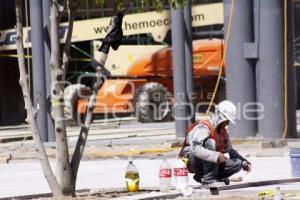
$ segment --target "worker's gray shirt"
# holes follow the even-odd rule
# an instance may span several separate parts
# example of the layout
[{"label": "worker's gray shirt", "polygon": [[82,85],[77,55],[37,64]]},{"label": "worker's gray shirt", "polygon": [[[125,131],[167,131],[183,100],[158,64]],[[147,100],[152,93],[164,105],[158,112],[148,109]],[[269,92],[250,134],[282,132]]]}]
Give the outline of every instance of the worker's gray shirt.
[{"label": "worker's gray shirt", "polygon": [[[211,162],[217,163],[219,152],[210,150],[204,148],[204,142],[209,138],[211,134],[209,129],[206,125],[200,124],[194,127],[189,133],[187,139],[187,144],[189,145],[188,149],[184,149],[189,151],[189,153],[198,158]],[[226,135],[225,148],[225,152],[229,152],[228,151],[231,147],[228,134]],[[219,134],[216,135],[219,136]]]}]

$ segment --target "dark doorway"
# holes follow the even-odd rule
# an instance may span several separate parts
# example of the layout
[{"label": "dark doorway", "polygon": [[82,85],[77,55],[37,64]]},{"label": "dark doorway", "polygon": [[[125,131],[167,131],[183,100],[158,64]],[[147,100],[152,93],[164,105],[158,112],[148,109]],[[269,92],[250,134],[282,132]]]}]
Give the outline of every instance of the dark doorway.
[{"label": "dark doorway", "polygon": [[[17,61],[17,58],[4,57],[0,57],[0,125],[15,125],[20,124],[24,122],[26,116],[24,108],[24,102],[22,96],[21,89],[19,85],[19,73]],[[0,10],[0,30],[2,30],[14,28],[15,22],[15,13],[14,15],[15,6],[14,1],[8,0],[2,0]],[[0,51],[0,55],[16,54],[16,51]]]}]

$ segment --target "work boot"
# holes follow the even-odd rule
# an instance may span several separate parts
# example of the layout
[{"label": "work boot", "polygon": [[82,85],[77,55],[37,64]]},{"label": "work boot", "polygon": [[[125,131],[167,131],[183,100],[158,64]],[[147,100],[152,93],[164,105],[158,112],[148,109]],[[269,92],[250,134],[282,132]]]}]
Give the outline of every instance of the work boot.
[{"label": "work boot", "polygon": [[229,178],[224,178],[220,179],[217,179],[218,182],[222,182],[226,184],[224,185],[229,185],[230,183],[230,182]]},{"label": "work boot", "polygon": [[202,176],[198,174],[195,174],[193,177],[193,179],[197,182],[202,184]]},{"label": "work boot", "polygon": [[210,180],[202,178],[201,179],[201,184],[204,185],[209,185],[214,183],[217,181],[214,179],[208,179]]},{"label": "work boot", "polygon": [[221,187],[225,185],[224,182],[222,182],[214,181],[214,182],[207,184],[203,185],[206,187]]}]

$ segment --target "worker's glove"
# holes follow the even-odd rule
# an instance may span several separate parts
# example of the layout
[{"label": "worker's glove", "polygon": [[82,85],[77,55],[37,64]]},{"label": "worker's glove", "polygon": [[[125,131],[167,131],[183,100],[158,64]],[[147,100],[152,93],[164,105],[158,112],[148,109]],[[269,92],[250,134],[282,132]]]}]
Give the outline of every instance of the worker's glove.
[{"label": "worker's glove", "polygon": [[[108,33],[104,39],[101,39],[102,42],[106,44],[108,44],[115,50],[117,50],[119,47],[121,43],[123,35],[122,26],[122,22],[123,16],[122,12],[118,12],[115,16],[112,17],[108,31],[107,31]],[[103,48],[103,44],[98,51],[102,51],[101,48]]]},{"label": "worker's glove", "polygon": [[243,167],[243,170],[249,173],[250,172],[252,168],[251,167],[251,163],[247,161],[243,161],[243,165],[242,163]]},{"label": "worker's glove", "polygon": [[219,164],[224,163],[227,158],[226,155],[225,157],[223,153],[219,153],[218,160],[217,161]]}]

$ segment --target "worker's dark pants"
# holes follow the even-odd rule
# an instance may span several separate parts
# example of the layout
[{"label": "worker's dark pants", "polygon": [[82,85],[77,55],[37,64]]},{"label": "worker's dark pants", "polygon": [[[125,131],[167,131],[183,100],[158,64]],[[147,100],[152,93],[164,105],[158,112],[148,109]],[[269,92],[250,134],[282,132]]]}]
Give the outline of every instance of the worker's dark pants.
[{"label": "worker's dark pants", "polygon": [[[191,167],[195,174],[194,179],[199,182],[204,183],[202,182],[208,183],[215,182],[213,181],[219,180],[230,177],[232,175],[238,172],[242,169],[242,162],[241,160],[236,158],[226,159],[224,163],[221,164],[209,162],[198,158],[193,156],[189,156],[190,163],[190,167]],[[204,143],[204,148],[211,150],[216,151],[215,145],[215,141],[213,139],[209,139]]]}]

